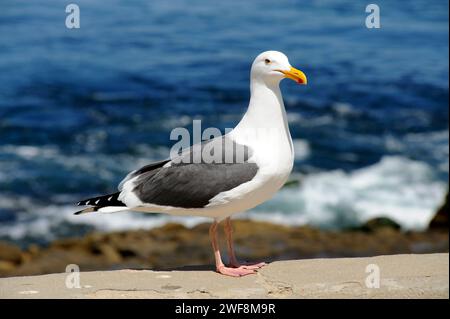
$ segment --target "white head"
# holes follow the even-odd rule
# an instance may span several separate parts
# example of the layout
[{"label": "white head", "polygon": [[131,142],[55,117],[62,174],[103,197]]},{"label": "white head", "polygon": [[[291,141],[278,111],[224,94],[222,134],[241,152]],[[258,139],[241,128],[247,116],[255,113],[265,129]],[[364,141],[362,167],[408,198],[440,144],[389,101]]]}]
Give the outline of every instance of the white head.
[{"label": "white head", "polygon": [[307,80],[306,76],[303,72],[292,67],[286,55],[277,51],[267,51],[258,55],[253,62],[251,69],[251,77],[252,81],[255,80],[263,81],[268,86],[278,85],[281,80],[285,78],[288,78],[293,80],[300,84],[307,84]]}]

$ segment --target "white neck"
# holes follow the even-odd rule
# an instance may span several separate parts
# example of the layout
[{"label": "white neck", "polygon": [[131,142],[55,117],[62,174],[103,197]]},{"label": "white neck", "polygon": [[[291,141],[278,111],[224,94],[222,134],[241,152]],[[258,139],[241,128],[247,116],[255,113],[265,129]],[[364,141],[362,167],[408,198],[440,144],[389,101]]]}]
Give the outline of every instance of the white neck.
[{"label": "white neck", "polygon": [[262,129],[279,130],[279,133],[289,144],[292,151],[292,141],[288,125],[286,113],[281,93],[278,82],[268,85],[261,80],[252,78],[250,85],[251,97],[247,111],[239,123],[234,130],[234,134],[251,129]]}]

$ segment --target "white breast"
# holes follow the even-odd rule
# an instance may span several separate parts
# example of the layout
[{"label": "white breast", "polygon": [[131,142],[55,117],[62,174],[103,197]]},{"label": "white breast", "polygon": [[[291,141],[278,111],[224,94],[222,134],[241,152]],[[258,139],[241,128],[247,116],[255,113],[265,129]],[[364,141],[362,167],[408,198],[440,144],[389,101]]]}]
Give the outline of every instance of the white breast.
[{"label": "white breast", "polygon": [[257,174],[252,180],[233,189],[219,194],[213,198],[207,208],[214,209],[218,218],[224,218],[232,214],[245,211],[254,207],[270,199],[285,183],[289,176],[293,166],[294,155],[291,137],[288,130],[276,128],[264,128],[250,134],[244,133],[242,129],[233,131],[229,134],[237,143],[249,146],[252,150],[253,154],[249,161],[257,164],[259,168]]}]

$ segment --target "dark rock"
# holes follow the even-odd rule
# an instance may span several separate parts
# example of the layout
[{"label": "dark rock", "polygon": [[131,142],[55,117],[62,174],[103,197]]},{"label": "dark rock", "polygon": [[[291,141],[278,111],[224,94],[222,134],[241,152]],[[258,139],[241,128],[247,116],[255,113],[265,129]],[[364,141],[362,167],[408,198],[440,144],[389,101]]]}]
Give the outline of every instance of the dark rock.
[{"label": "dark rock", "polygon": [[377,217],[379,218],[374,218],[369,220],[359,227],[355,229],[358,230],[368,232],[374,232],[383,229],[387,228],[398,231],[401,229],[401,226],[396,222],[386,217]]},{"label": "dark rock", "polygon": [[432,230],[449,230],[449,192],[447,192],[447,195],[443,204],[438,210],[435,215],[431,221],[429,225],[429,229]]}]

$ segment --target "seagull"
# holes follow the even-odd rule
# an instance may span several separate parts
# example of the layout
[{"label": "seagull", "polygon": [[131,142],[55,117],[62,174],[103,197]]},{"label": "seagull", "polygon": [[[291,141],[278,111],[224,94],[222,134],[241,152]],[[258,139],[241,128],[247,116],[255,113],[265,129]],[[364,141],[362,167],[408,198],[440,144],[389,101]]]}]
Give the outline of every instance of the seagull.
[{"label": "seagull", "polygon": [[[234,249],[232,235],[231,216],[250,209],[270,199],[286,182],[293,167],[294,151],[283,100],[279,85],[284,78],[292,79],[299,84],[307,85],[306,75],[301,71],[291,66],[286,55],[277,51],[266,51],[257,56],[251,66],[250,83],[250,91],[251,95],[247,111],[235,128],[228,133],[194,145],[163,160],[149,164],[128,174],[119,185],[117,193],[91,198],[79,202],[77,206],[90,206],[74,214],[101,212],[108,213],[130,211],[149,213],[165,213],[173,215],[211,217],[213,221],[208,231],[214,253],[216,271],[221,274],[236,277],[252,274],[265,265],[264,261],[254,264],[241,264],[236,257]],[[229,262],[226,266],[223,262],[218,243],[217,228],[223,220],[226,237]]]}]

